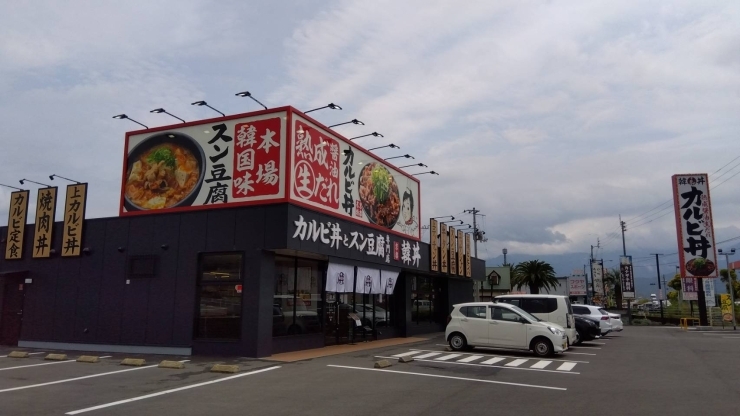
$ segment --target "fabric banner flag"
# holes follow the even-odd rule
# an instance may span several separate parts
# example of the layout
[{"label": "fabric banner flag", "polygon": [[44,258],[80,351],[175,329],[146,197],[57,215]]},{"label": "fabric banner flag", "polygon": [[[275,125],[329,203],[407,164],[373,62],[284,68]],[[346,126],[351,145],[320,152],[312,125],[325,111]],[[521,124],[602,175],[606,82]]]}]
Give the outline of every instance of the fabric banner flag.
[{"label": "fabric banner flag", "polygon": [[449,243],[450,247],[449,256],[449,274],[453,275],[457,275],[457,235],[456,231],[454,227],[449,227]]},{"label": "fabric banner flag", "polygon": [[392,295],[396,286],[399,273],[398,271],[381,270],[381,281],[383,288],[382,293],[388,295]]},{"label": "fabric banner flag", "polygon": [[705,297],[705,305],[708,307],[716,307],[715,290],[714,279],[701,279],[704,285]]},{"label": "fabric banner flag", "polygon": [[598,295],[603,296],[604,294],[603,275],[602,270],[602,264],[598,262],[594,261],[591,265],[592,271],[592,275],[593,289],[595,294]]},{"label": "fabric banner flag", "polygon": [[343,293],[350,293],[354,291],[354,266],[344,264],[330,263],[327,270],[326,289],[327,292]]},{"label": "fabric banner flag", "polygon": [[382,293],[381,288],[380,270],[372,268],[358,267],[357,272],[357,285],[355,288],[355,293],[369,294],[373,293],[377,294]]},{"label": "fabric banner flag", "polygon": [[632,261],[632,256],[620,256],[621,287],[624,300],[625,299],[634,299],[635,297],[634,277]]}]

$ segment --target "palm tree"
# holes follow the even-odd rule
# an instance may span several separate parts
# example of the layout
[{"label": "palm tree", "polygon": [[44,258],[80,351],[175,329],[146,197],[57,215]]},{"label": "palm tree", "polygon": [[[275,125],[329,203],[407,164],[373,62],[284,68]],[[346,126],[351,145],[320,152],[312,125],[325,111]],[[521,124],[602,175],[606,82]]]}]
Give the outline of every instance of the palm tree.
[{"label": "palm tree", "polygon": [[622,303],[621,280],[621,273],[619,269],[615,268],[610,270],[607,270],[604,276],[604,281],[605,285],[613,290],[615,303],[618,308],[621,308]]},{"label": "palm tree", "polygon": [[550,289],[555,289],[559,284],[555,276],[554,270],[550,264],[546,262],[537,260],[533,260],[520,263],[514,268],[514,273],[512,277],[512,287],[528,286],[531,294],[539,294],[542,287],[549,292]]}]

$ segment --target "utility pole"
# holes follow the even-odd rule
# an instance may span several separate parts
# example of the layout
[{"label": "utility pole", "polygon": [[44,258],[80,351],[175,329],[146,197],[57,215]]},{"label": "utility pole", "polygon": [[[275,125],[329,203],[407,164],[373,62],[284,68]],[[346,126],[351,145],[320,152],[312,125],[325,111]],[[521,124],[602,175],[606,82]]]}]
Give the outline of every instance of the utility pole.
[{"label": "utility pole", "polygon": [[[659,264],[659,256],[663,254],[661,254],[655,253],[657,272],[659,295],[661,294],[661,280]],[[661,324],[664,325],[664,317],[663,300],[659,299],[660,308],[661,320]]]},{"label": "utility pole", "polygon": [[465,210],[462,212],[473,214],[473,231],[474,255],[477,259],[477,244],[478,240],[483,241],[483,235],[486,232],[480,232],[477,228],[477,215],[484,216],[478,213],[481,212],[474,207],[470,210]]},{"label": "utility pole", "polygon": [[600,248],[600,242],[598,238],[597,239],[597,246],[591,245],[591,249],[589,266],[591,277],[591,300],[588,304],[593,304],[593,299],[595,295],[594,277],[593,272],[593,266],[594,260],[593,251],[594,247],[599,248]]},{"label": "utility pole", "polygon": [[625,222],[621,220],[621,215],[619,216],[622,234],[623,251],[623,255],[626,256],[626,249],[625,238],[626,224]]},{"label": "utility pole", "polygon": [[735,254],[735,250],[733,247],[730,252],[724,251],[721,249],[718,250],[718,254],[722,255],[724,254],[726,258],[727,269],[729,288],[731,303],[733,330],[736,330],[735,304],[734,293],[734,287],[732,277],[732,272],[733,270],[729,261],[729,256]]},{"label": "utility pole", "polygon": [[[626,258],[626,245],[625,238],[626,226],[626,222],[621,220],[621,213],[619,217],[622,235],[623,250],[623,254]],[[627,299],[627,303],[628,321],[631,325],[631,299]],[[622,290],[622,297],[624,297],[624,293]],[[621,304],[617,306],[621,309]],[[633,283],[634,281],[634,275],[633,277]],[[621,278],[620,280],[620,286],[621,284]],[[621,261],[620,264],[621,266]]]}]

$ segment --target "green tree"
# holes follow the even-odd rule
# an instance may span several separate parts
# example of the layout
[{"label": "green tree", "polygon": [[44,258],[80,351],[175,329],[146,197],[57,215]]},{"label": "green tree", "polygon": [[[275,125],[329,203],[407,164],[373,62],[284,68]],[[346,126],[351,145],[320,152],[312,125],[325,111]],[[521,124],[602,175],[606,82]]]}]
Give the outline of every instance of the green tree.
[{"label": "green tree", "polygon": [[517,287],[528,286],[531,294],[540,294],[540,289],[544,289],[548,291],[551,289],[555,289],[558,285],[554,270],[550,264],[546,262],[538,260],[532,260],[519,263],[514,268],[514,272],[512,276],[512,286]]},{"label": "green tree", "polygon": [[667,284],[667,286],[677,292],[681,291],[682,287],[681,283],[680,274],[676,274]]},{"label": "green tree", "polygon": [[614,294],[614,298],[617,307],[621,308],[622,303],[621,280],[621,273],[619,269],[615,268],[606,271],[603,278],[605,284]]},{"label": "green tree", "polygon": [[[737,299],[740,294],[740,282],[738,282],[737,277],[736,271],[733,269],[730,274],[732,282],[732,287],[733,285],[735,299]],[[727,269],[721,269],[720,271],[721,281],[725,283],[726,289],[729,294],[730,286],[728,277],[728,273]]]}]

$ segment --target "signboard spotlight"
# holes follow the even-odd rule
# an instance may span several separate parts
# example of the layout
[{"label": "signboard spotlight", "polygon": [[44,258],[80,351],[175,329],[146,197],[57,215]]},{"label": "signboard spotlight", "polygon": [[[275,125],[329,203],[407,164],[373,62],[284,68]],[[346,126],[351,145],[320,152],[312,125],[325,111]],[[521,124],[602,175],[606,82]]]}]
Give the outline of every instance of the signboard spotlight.
[{"label": "signboard spotlight", "polygon": [[367,149],[370,151],[388,147],[391,148],[400,149],[400,147],[392,143],[390,144],[373,148]]},{"label": "signboard spotlight", "polygon": [[349,139],[350,140],[354,140],[356,139],[365,137],[370,136],[380,137],[384,137],[383,135],[377,132],[372,132],[374,133],[371,133],[359,136],[354,137]]},{"label": "signboard spotlight", "polygon": [[13,186],[2,184],[0,184],[0,186],[6,187],[8,188],[15,189],[21,191],[26,190],[24,189]]},{"label": "signboard spotlight", "polygon": [[366,124],[357,119],[353,119],[353,120],[346,122],[333,125],[327,127],[331,128],[343,125],[352,123],[353,124],[360,125],[364,125]]},{"label": "signboard spotlight", "polygon": [[269,108],[253,97],[249,91],[243,91],[245,92],[236,93],[235,95],[239,97],[247,97],[258,103],[260,105],[266,110]]},{"label": "signboard spotlight", "polygon": [[399,158],[408,158],[415,159],[414,157],[408,154],[404,154],[406,155],[397,156],[383,159],[385,160],[389,160]]},{"label": "signboard spotlight", "polygon": [[81,183],[81,182],[64,177],[56,174],[53,174],[49,176],[50,181],[51,180],[54,180],[55,177],[59,178],[72,182],[79,184]]},{"label": "signboard spotlight", "polygon": [[186,123],[186,121],[166,111],[165,109],[161,108],[156,108],[158,109],[151,110],[150,113],[164,113],[170,116],[179,120],[183,123]]},{"label": "signboard spotlight", "polygon": [[309,110],[304,112],[304,114],[306,114],[315,111],[327,108],[337,110],[342,110],[342,107],[333,103],[329,103],[328,105],[321,107]]},{"label": "signboard spotlight", "polygon": [[399,167],[399,169],[404,168],[415,166],[424,167],[428,167],[428,166],[422,163],[416,163],[418,164],[413,164]]},{"label": "signboard spotlight", "polygon": [[125,114],[120,114],[112,117],[115,119],[127,119],[148,129],[149,127],[129,117]]},{"label": "signboard spotlight", "polygon": [[413,176],[425,174],[439,175],[440,174],[435,171],[430,171],[426,172],[416,173],[412,174]]},{"label": "signboard spotlight", "polygon": [[49,188],[52,186],[41,183],[26,179],[26,178],[19,180],[20,184],[22,184],[23,185],[25,181],[26,181],[43,186]]},{"label": "signboard spotlight", "polygon": [[216,112],[217,112],[223,116],[225,116],[225,114],[209,105],[208,105],[206,101],[197,101],[190,104],[192,105],[201,106],[205,106],[211,109]]}]

